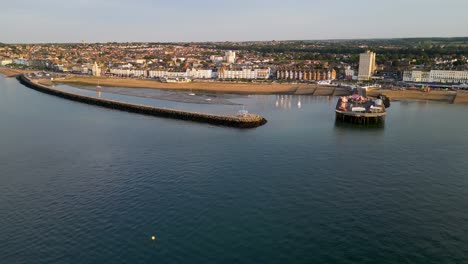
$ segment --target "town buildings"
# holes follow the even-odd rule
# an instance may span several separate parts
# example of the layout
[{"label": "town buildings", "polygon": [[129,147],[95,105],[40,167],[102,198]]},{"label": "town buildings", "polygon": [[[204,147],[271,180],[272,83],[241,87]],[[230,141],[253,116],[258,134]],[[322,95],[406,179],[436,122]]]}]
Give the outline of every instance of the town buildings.
[{"label": "town buildings", "polygon": [[455,84],[464,83],[468,83],[468,71],[461,71],[439,70],[431,70],[429,71],[404,71],[403,77],[403,81],[410,82],[434,83],[446,83]]},{"label": "town buildings", "polygon": [[376,68],[375,63],[375,59],[376,55],[375,53],[370,51],[366,51],[365,53],[361,53],[359,59],[359,61],[358,80],[370,80]]},{"label": "town buildings", "polygon": [[355,77],[355,71],[349,67],[348,66],[345,70],[345,79],[349,80],[353,80]]},{"label": "town buildings", "polygon": [[[311,42],[287,42],[257,42],[181,43],[79,43],[57,44],[20,44],[0,45],[0,66],[38,69],[77,74],[101,76],[116,76],[130,78],[148,78],[161,80],[165,78],[176,78],[221,80],[257,79],[261,80],[274,79],[294,82],[299,81],[317,81],[338,79],[357,80],[371,80],[377,82],[385,80],[387,84],[401,80],[419,82],[431,82],[454,83],[464,82],[463,73],[453,73],[457,71],[468,71],[467,56],[458,54],[446,55],[440,54],[426,61],[415,60],[415,55],[395,56],[391,53],[382,53],[379,68],[375,66],[376,54],[369,51],[355,57],[355,52],[361,52],[362,48],[383,49],[374,45],[353,46],[353,53],[334,53],[333,49],[327,50],[337,44],[326,42],[315,43]],[[408,73],[402,74],[405,70],[415,70]],[[431,73],[428,69],[439,70]],[[385,49],[395,49],[388,45]]]}]

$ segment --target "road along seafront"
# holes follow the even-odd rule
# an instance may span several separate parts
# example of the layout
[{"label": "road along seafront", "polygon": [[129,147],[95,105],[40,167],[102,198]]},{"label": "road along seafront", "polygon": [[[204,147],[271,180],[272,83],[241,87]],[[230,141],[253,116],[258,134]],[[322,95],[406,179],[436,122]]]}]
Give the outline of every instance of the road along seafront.
[{"label": "road along seafront", "polygon": [[241,128],[253,128],[261,126],[267,123],[266,119],[259,115],[248,113],[241,113],[237,115],[218,115],[212,114],[178,110],[177,109],[163,108],[124,102],[82,95],[80,94],[58,90],[39,83],[39,80],[32,80],[22,73],[18,78],[21,83],[28,87],[41,92],[70,100],[98,106],[113,109],[135,113],[160,117],[184,120],[223,126]]}]

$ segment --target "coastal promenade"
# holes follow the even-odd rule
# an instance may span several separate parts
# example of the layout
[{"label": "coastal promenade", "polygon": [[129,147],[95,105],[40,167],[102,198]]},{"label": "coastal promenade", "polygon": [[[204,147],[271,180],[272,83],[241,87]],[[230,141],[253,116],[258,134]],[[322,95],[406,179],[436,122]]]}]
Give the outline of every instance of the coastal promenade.
[{"label": "coastal promenade", "polygon": [[242,128],[253,128],[264,125],[267,121],[266,119],[261,116],[253,114],[225,115],[217,115],[211,114],[177,110],[175,109],[154,107],[145,105],[135,104],[112,100],[93,97],[70,92],[67,92],[49,87],[40,83],[40,80],[34,80],[27,77],[23,74],[18,77],[19,81],[28,87],[41,92],[70,100],[97,106],[135,113],[160,117],[185,120],[223,126]]}]

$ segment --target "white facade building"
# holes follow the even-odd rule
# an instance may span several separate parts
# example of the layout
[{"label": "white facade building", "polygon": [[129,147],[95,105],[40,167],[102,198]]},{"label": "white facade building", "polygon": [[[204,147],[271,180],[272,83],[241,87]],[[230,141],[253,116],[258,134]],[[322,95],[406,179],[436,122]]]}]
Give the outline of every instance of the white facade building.
[{"label": "white facade building", "polygon": [[230,50],[230,51],[225,52],[225,61],[229,64],[233,64],[235,61],[236,57],[236,53]]},{"label": "white facade building", "polygon": [[9,59],[4,59],[6,60],[1,60],[0,63],[1,66],[3,66],[13,63],[13,60]]},{"label": "white facade building", "polygon": [[18,59],[13,59],[13,63],[15,64],[29,66],[29,60],[20,58]]},{"label": "white facade building", "polygon": [[418,71],[404,71],[403,76],[403,81],[412,82],[431,82],[430,79],[430,72]]},{"label": "white facade building", "polygon": [[375,58],[376,54],[375,53],[370,51],[366,51],[365,53],[360,54],[359,65],[358,76],[358,80],[370,80],[374,72],[376,67],[375,64]]},{"label": "white facade building", "polygon": [[125,77],[129,77],[130,75],[130,69],[126,68],[112,68],[111,70],[110,68],[110,73],[114,75]]},{"label": "white facade building", "polygon": [[243,69],[241,70],[222,70],[218,72],[218,78],[221,79],[268,79],[270,75],[270,69],[254,69],[256,70],[248,69]]},{"label": "white facade building", "polygon": [[210,60],[214,63],[220,63],[225,59],[221,56],[216,56],[212,55],[211,57],[210,55]]},{"label": "white facade building", "polygon": [[171,71],[167,72],[167,76],[165,77],[172,78],[188,78],[188,73],[187,71],[183,72],[169,72]]},{"label": "white facade building", "polygon": [[98,65],[97,62],[95,62],[92,68],[92,75],[95,76],[101,76],[101,69]]},{"label": "white facade building", "polygon": [[148,72],[148,76],[151,78],[161,78],[166,76],[167,75],[167,71],[163,70],[151,70],[149,71]]},{"label": "white facade building", "polygon": [[345,69],[345,77],[348,79],[352,79],[354,75],[355,71],[352,69]]},{"label": "white facade building", "polygon": [[209,79],[213,78],[213,71],[210,69],[193,69],[188,71],[188,75],[190,78],[197,79]]},{"label": "white facade building", "polygon": [[468,83],[468,71],[461,71],[439,70],[432,70],[430,71],[405,71],[403,75],[403,81],[410,82],[417,82],[438,83]]},{"label": "white facade building", "polygon": [[138,69],[133,69],[131,70],[130,71],[130,75],[134,77],[145,77],[147,76],[147,72],[146,70]]}]

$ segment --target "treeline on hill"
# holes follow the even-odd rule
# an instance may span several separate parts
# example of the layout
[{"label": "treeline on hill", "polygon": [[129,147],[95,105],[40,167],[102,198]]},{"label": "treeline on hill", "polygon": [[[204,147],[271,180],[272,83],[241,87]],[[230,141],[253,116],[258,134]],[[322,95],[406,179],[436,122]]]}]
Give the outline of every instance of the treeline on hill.
[{"label": "treeline on hill", "polygon": [[464,38],[423,38],[401,39],[392,39],[386,40],[382,39],[372,40],[347,40],[313,41],[264,42],[258,43],[204,43],[205,46],[225,50],[237,50],[254,52],[258,52],[266,54],[276,54],[280,53],[291,54],[291,59],[308,60],[333,60],[339,55],[347,55],[350,61],[354,61],[358,58],[358,54],[363,52],[368,49],[377,53],[379,57],[385,60],[413,59],[425,61],[435,57],[450,56],[459,57],[464,56],[468,56],[468,37]]},{"label": "treeline on hill", "polygon": [[396,52],[405,55],[422,55],[426,54],[431,56],[436,55],[461,55],[468,56],[468,47],[452,46],[434,46],[425,48],[419,47],[402,47],[390,48],[369,46],[368,48],[353,47],[345,46],[309,46],[301,47],[300,45],[294,44],[264,45],[266,44],[257,45],[253,44],[253,45],[240,46],[235,44],[216,44],[215,48],[223,50],[237,50],[254,51],[264,53],[276,53],[299,52],[330,54],[358,54],[363,52],[368,49],[369,49],[379,54],[392,54]]}]

